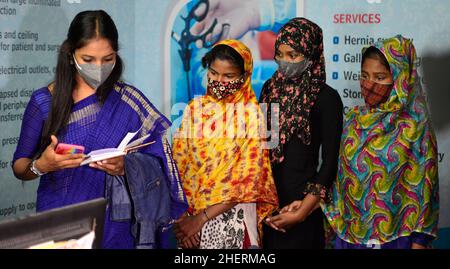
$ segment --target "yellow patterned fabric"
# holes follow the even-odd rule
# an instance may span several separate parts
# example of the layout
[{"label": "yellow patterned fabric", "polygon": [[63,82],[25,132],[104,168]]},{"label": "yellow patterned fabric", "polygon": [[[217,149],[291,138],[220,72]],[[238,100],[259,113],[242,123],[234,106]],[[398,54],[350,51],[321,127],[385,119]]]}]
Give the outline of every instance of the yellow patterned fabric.
[{"label": "yellow patterned fabric", "polygon": [[173,156],[179,169],[184,189],[191,209],[195,214],[208,207],[216,204],[232,202],[243,203],[256,203],[260,233],[262,220],[278,206],[277,196],[271,169],[268,150],[263,148],[263,141],[258,131],[265,128],[262,123],[264,119],[251,85],[251,77],[253,65],[251,52],[244,44],[235,40],[224,40],[215,45],[223,44],[232,47],[242,56],[245,64],[245,82],[242,88],[235,93],[218,101],[211,96],[207,95],[193,99],[189,104],[184,112],[181,127],[174,135],[173,146]]}]

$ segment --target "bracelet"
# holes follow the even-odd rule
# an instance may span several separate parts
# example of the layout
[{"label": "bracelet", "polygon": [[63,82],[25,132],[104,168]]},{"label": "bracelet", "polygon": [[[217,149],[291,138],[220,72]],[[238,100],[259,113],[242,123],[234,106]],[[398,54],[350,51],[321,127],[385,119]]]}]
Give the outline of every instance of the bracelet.
[{"label": "bracelet", "polygon": [[35,162],[36,164],[37,159],[34,159],[30,164],[29,168],[36,176],[40,177],[46,174],[46,173],[39,171],[35,166]]},{"label": "bracelet", "polygon": [[206,209],[204,209],[203,212],[208,221],[210,221],[210,219],[206,212]]}]

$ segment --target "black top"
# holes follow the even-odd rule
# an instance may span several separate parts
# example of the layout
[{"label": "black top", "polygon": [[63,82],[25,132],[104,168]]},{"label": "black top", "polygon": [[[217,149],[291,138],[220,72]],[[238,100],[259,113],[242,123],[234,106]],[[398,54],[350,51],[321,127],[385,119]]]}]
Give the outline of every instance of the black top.
[{"label": "black top", "polygon": [[[328,190],[336,177],[339,149],[343,123],[343,105],[340,97],[338,93],[328,85],[324,84],[315,103],[311,112],[311,145],[305,145],[295,135],[284,147],[284,158],[283,162],[272,166],[274,178],[278,193],[280,208],[296,200],[302,200],[307,193],[312,193],[317,195],[323,187]],[[321,147],[321,164],[319,169],[317,170],[319,163],[319,151]]]}]

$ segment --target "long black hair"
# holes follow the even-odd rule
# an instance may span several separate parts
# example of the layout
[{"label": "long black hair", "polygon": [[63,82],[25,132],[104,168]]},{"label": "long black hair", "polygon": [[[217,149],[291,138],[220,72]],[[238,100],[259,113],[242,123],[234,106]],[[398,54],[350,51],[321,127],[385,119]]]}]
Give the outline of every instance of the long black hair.
[{"label": "long black hair", "polygon": [[205,69],[206,68],[210,67],[211,63],[217,59],[223,60],[227,60],[229,61],[240,70],[241,74],[245,74],[245,70],[244,61],[241,55],[235,50],[231,47],[224,44],[219,44],[214,47],[202,57],[202,65]]},{"label": "long black hair", "polygon": [[[74,51],[84,46],[91,40],[95,38],[106,38],[115,52],[119,51],[118,40],[118,31],[111,17],[104,10],[97,10],[95,11],[84,11],[77,14],[71,23],[68,31],[67,38],[60,47],[57,62],[55,78],[52,93],[52,102],[48,117],[44,125],[40,143],[41,147],[38,154],[42,153],[50,142],[50,136],[59,134],[67,124],[70,116],[73,104],[72,92],[76,86],[76,69],[73,60]],[[116,62],[113,71],[103,84],[96,90],[96,94],[100,102],[104,102],[113,88],[114,84],[120,79],[123,69],[122,59],[116,54]]]}]

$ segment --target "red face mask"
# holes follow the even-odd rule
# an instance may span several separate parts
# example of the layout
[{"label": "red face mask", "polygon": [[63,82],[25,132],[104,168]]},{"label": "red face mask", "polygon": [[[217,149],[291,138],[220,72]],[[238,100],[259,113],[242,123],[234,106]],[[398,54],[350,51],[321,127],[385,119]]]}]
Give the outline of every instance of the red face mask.
[{"label": "red face mask", "polygon": [[393,87],[393,84],[382,84],[366,79],[362,79],[360,80],[361,92],[365,101],[365,103],[371,107],[375,107],[387,101],[390,95],[391,91]]},{"label": "red face mask", "polygon": [[233,94],[237,91],[241,89],[244,83],[244,79],[242,78],[233,81],[225,82],[216,81],[208,78],[208,91],[218,100],[220,100],[228,96]]}]

